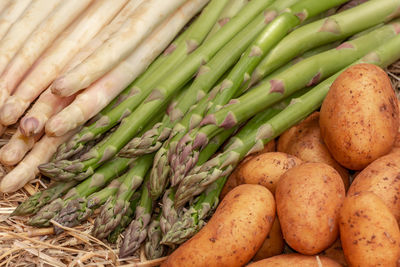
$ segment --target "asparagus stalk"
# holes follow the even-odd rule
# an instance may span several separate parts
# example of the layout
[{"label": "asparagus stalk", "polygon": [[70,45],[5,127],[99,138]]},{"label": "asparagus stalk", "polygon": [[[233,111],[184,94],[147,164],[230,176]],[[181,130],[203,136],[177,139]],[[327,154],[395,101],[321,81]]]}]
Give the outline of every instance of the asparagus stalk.
[{"label": "asparagus stalk", "polygon": [[132,216],[134,213],[140,201],[141,192],[135,192],[132,197],[130,201],[130,205],[128,208],[126,213],[122,217],[120,222],[115,229],[111,232],[107,238],[107,240],[111,243],[116,243],[118,238],[120,235],[122,233],[132,220]]},{"label": "asparagus stalk", "polygon": [[134,164],[125,176],[121,185],[119,186],[117,194],[113,196],[102,206],[100,214],[96,218],[92,234],[100,239],[106,238],[120,223],[123,217],[128,210],[130,205],[130,199],[138,187],[142,184],[144,177],[151,166],[153,158],[153,155],[149,154],[139,158],[134,163]]},{"label": "asparagus stalk", "polygon": [[[317,0],[301,0],[288,8],[270,23],[250,46],[229,74],[227,78],[221,83],[220,93],[224,98],[223,94],[231,94],[231,97],[249,77],[258,64],[267,53],[292,29],[306,19],[314,16],[332,7],[339,5],[345,1],[341,0],[324,2]],[[173,155],[186,154],[188,147],[182,142],[183,145],[177,145],[174,152],[170,158],[173,184],[176,185],[187,173],[191,167],[191,162],[185,162],[186,160],[190,161],[194,159],[191,156],[185,159],[175,157]]]},{"label": "asparagus stalk", "polygon": [[344,39],[356,33],[369,28],[380,23],[394,18],[399,15],[395,12],[399,7],[399,2],[395,0],[371,0],[360,5],[331,16],[306,25],[295,30],[286,37],[266,56],[252,74],[250,86],[270,74],[279,67],[291,60],[295,56],[300,54],[312,48],[338,40]]},{"label": "asparagus stalk", "polygon": [[102,134],[116,125],[124,118],[133,112],[142,101],[150,94],[152,89],[167,75],[170,70],[175,68],[191,53],[201,44],[210,29],[215,22],[219,14],[228,0],[212,0],[203,11],[191,26],[173,42],[155,62],[151,65],[147,71],[125,89],[118,98],[102,111],[102,116],[94,123],[85,128],[71,139],[65,146],[60,147],[55,158],[59,160],[67,158],[63,154],[76,149],[77,151],[89,141],[97,138]]},{"label": "asparagus stalk", "polygon": [[124,233],[124,239],[122,244],[120,248],[119,255],[122,258],[129,256],[133,253],[138,249],[145,239],[147,235],[147,229],[151,219],[151,215],[153,210],[153,202],[150,196],[148,189],[148,180],[149,176],[147,175],[144,182],[140,202],[135,211],[135,216],[134,220],[130,223],[128,227]]},{"label": "asparagus stalk", "polygon": [[202,63],[206,62],[226,43],[231,39],[246,25],[250,22],[253,17],[267,7],[268,1],[260,0],[253,0],[243,8],[241,12],[223,27],[219,32],[189,55],[181,64],[165,77],[136,110],[122,121],[118,129],[114,132],[103,146],[91,150],[83,156],[86,160],[65,161],[60,164],[48,166],[54,168],[48,173],[52,173],[52,177],[56,177],[62,175],[66,180],[71,179],[82,179],[86,177],[102,164],[112,157],[138,133],[155,115],[159,114],[162,107],[165,103],[168,103],[172,96],[190,79]]},{"label": "asparagus stalk", "polygon": [[331,75],[340,69],[361,57],[369,51],[396,35],[399,26],[398,21],[390,24],[354,40],[344,43],[336,48],[306,59],[264,81],[247,93],[236,99],[228,106],[212,114],[207,115],[203,120],[199,127],[186,134],[179,142],[175,150],[171,152],[170,161],[171,168],[178,167],[182,169],[180,165],[184,165],[185,173],[180,173],[179,179],[182,179],[193,167],[197,161],[199,151],[208,143],[209,139],[224,130],[235,126],[245,121],[262,110],[281,100],[299,89],[316,84],[322,79]]},{"label": "asparagus stalk", "polygon": [[[170,135],[170,133],[175,124],[180,121],[190,108],[198,101],[203,98],[222,75],[238,60],[241,55],[252,42],[276,15],[280,11],[287,6],[273,4],[262,13],[258,15],[255,19],[244,28],[231,40],[206,64],[202,66],[199,70],[196,78],[191,86],[185,94],[184,98],[180,102],[175,105],[170,105],[162,122],[146,133],[133,139],[126,145],[122,151],[123,154],[129,154],[132,156],[137,156],[144,153],[150,153],[159,149],[162,144]],[[294,0],[286,0],[290,3]],[[281,1],[274,3],[283,3]]]},{"label": "asparagus stalk", "polygon": [[[238,138],[232,141],[230,147],[224,152],[201,166],[194,168],[189,176],[184,179],[187,181],[192,181],[197,180],[196,185],[196,189],[192,188],[190,191],[194,192],[192,196],[199,193],[207,187],[206,185],[222,177],[226,177],[246,155],[259,151],[268,142],[298,122],[306,117],[320,106],[328,91],[330,86],[344,69],[343,69],[327,79],[300,97],[293,99],[290,105],[255,130],[245,136],[245,138]],[[360,59],[352,64],[366,63],[375,64],[379,66],[384,67],[396,61],[400,56],[400,35],[397,35]],[[188,191],[182,187],[180,192],[185,191],[186,196]],[[201,190],[202,185],[205,185]],[[179,197],[183,199],[186,197]]]},{"label": "asparagus stalk", "polygon": [[2,11],[0,15],[1,15],[2,20],[0,23],[0,39],[2,39],[12,25],[17,21],[21,14],[22,14],[32,1],[33,0],[23,0],[19,1],[10,1],[10,2]]},{"label": "asparagus stalk", "polygon": [[50,187],[42,191],[36,193],[23,202],[14,210],[10,216],[23,216],[35,214],[40,208],[49,203],[55,199],[60,197],[73,187],[79,183],[74,180],[66,183],[61,182],[57,182]]},{"label": "asparagus stalk", "polygon": [[104,187],[107,183],[127,169],[132,159],[120,158],[117,157],[101,166],[93,175],[75,187],[69,190],[67,194],[62,198],[57,198],[45,206],[42,207],[35,216],[31,218],[28,222],[29,225],[40,227],[45,227],[50,226],[50,220],[56,216],[60,211],[60,210],[68,204],[68,202],[74,199],[86,197],[99,190]]},{"label": "asparagus stalk", "polygon": [[[78,225],[82,222],[87,220],[93,213],[94,209],[98,208],[102,204],[103,204],[112,196],[116,193],[119,187],[124,180],[124,175],[113,180],[106,187],[99,191],[94,193],[87,197],[80,197],[70,200],[60,211],[54,218],[55,221],[64,226],[71,227]],[[59,234],[63,232],[63,229],[56,226],[54,226],[54,230],[55,234]]]},{"label": "asparagus stalk", "polygon": [[155,214],[153,219],[148,227],[147,235],[147,239],[145,243],[145,254],[148,260],[149,259],[156,259],[162,257],[167,251],[167,247],[163,245],[160,244],[161,238],[162,238],[162,234],[160,226],[160,214]]}]

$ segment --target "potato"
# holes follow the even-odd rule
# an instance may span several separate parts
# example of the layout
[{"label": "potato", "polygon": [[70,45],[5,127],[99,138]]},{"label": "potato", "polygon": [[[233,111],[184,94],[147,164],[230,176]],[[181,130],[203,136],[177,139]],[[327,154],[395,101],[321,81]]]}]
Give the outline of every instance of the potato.
[{"label": "potato", "polygon": [[248,262],[254,256],[261,246],[270,230],[275,217],[275,202],[272,194],[269,190],[262,186],[256,185],[240,185],[227,194],[208,223],[193,237],[182,245],[170,255],[166,261],[162,266],[205,266],[209,267],[214,266],[242,266]]},{"label": "potato", "polygon": [[339,263],[343,266],[348,266],[345,258],[344,253],[342,248],[340,239],[337,239],[331,246],[319,254],[321,256],[325,256],[334,260]]},{"label": "potato", "polygon": [[366,191],[371,191],[380,197],[395,217],[398,222],[400,222],[400,153],[392,153],[379,158],[373,162],[357,175],[349,189],[348,195],[353,195],[359,192]]},{"label": "potato", "polygon": [[264,186],[270,190],[273,194],[275,193],[276,185],[282,174],[291,168],[295,166],[299,165],[303,162],[296,157],[285,153],[279,152],[270,152],[266,153],[260,154],[254,157],[243,163],[239,169],[236,177],[238,184],[258,184]]},{"label": "potato", "polygon": [[276,256],[266,259],[247,265],[249,267],[290,267],[321,267],[319,266],[328,267],[340,267],[341,265],[333,260],[327,257],[319,256],[309,256],[298,254],[284,254]]},{"label": "potato", "polygon": [[345,198],[340,214],[340,233],[343,250],[347,261],[350,266],[360,266],[364,267],[373,266],[398,266],[400,254],[400,233],[398,225],[395,218],[389,209],[379,197],[371,192],[361,192]]},{"label": "potato", "polygon": [[311,255],[316,254],[326,249],[337,239],[339,230],[338,224],[339,210],[345,196],[345,191],[342,179],[336,170],[332,167],[323,163],[306,163],[292,168],[282,175],[277,186],[275,195],[277,206],[277,210],[284,238],[290,247],[299,252],[306,255]]},{"label": "potato", "polygon": [[326,145],[334,158],[342,165],[347,168],[354,170],[360,170],[376,159],[388,153],[392,148],[399,126],[399,111],[398,102],[387,74],[380,68],[374,65],[368,64],[359,64],[350,67],[338,76],[332,85],[322,105],[320,112],[320,124],[321,134]]},{"label": "potato", "polygon": [[346,189],[349,187],[349,174],[347,170],[341,166],[334,160],[322,139],[319,124],[319,112],[315,112],[303,121],[292,127],[281,135],[278,141],[277,151],[284,152],[293,155],[306,162],[319,162],[328,164],[338,171],[342,178]]},{"label": "potato", "polygon": [[244,158],[240,163],[234,170],[228,178],[221,192],[220,196],[220,200],[224,198],[227,193],[240,184],[242,184],[237,181],[237,175],[241,167],[246,162],[251,159],[260,154],[275,151],[276,144],[275,140],[271,140],[271,141],[267,143],[262,151],[252,154]]},{"label": "potato", "polygon": [[282,253],[284,248],[284,242],[281,230],[279,219],[276,217],[272,225],[272,227],[269,233],[261,247],[256,254],[252,260],[256,261],[271,257]]}]

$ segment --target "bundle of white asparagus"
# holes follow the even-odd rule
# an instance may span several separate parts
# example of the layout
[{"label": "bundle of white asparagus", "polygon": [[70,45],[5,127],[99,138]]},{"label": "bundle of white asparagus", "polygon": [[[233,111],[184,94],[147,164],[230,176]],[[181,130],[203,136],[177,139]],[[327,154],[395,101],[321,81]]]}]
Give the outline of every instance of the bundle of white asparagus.
[{"label": "bundle of white asparagus", "polygon": [[0,192],[13,192],[22,187],[39,173],[38,166],[49,161],[59,145],[67,140],[83,125],[105,107],[149,66],[167,47],[184,27],[210,0],[70,0],[66,1],[58,0],[1,0],[0,5],[0,127],[1,134],[7,127],[18,128],[9,142],[0,149],[0,163],[16,167],[1,180]]}]

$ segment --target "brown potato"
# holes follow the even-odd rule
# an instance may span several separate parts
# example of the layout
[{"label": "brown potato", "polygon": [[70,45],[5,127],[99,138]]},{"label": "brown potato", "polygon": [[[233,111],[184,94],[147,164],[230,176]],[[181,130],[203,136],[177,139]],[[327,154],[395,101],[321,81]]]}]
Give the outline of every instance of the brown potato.
[{"label": "brown potato", "polygon": [[398,266],[400,254],[400,231],[395,218],[388,208],[378,196],[371,192],[361,192],[345,198],[340,214],[340,233],[343,250],[347,261],[350,266],[360,266],[364,267],[375,266]]},{"label": "brown potato", "polygon": [[284,243],[283,236],[281,230],[280,223],[278,217],[276,217],[273,224],[271,229],[267,237],[261,247],[256,254],[252,260],[256,261],[271,257],[282,253],[284,248]]},{"label": "brown potato", "polygon": [[309,256],[298,254],[284,254],[276,256],[266,259],[247,265],[249,267],[321,267],[319,266],[328,267],[340,267],[341,265],[333,260],[327,257],[321,256]]},{"label": "brown potato", "polygon": [[346,189],[349,187],[349,174],[347,170],[341,166],[334,160],[325,144],[324,143],[321,134],[319,124],[319,112],[315,112],[308,117],[307,119],[292,127],[281,135],[278,141],[277,151],[284,152],[293,155],[306,162],[316,162],[325,163],[333,167],[338,171],[342,178]]},{"label": "brown potato", "polygon": [[275,195],[276,199],[278,216],[280,221],[283,235],[285,240],[291,248],[305,255],[311,255],[319,253],[327,248],[337,239],[339,230],[338,224],[339,210],[345,196],[345,191],[342,179],[336,170],[332,167],[323,163],[306,163],[292,168],[282,175],[278,183]]},{"label": "brown potato", "polygon": [[337,239],[331,246],[319,254],[321,256],[325,256],[334,260],[339,263],[343,266],[348,266],[348,265],[345,258],[344,253],[342,248],[340,239]]},{"label": "brown potato", "polygon": [[205,266],[209,267],[216,266],[242,266],[248,262],[254,256],[261,246],[270,230],[275,216],[275,202],[273,196],[269,190],[262,186],[256,185],[240,185],[227,194],[208,223],[197,234],[174,251],[161,266]]},{"label": "brown potato", "polygon": [[392,148],[399,126],[399,111],[398,102],[387,74],[380,68],[371,64],[359,64],[350,67],[341,74],[332,85],[322,105],[320,113],[320,122],[321,134],[326,145],[334,158],[342,165],[347,168],[354,170],[360,170],[376,159],[388,153]]},{"label": "brown potato", "polygon": [[228,192],[232,190],[235,187],[241,184],[237,180],[237,176],[240,169],[242,165],[249,160],[260,154],[275,151],[276,144],[275,140],[271,140],[271,141],[267,143],[262,151],[252,154],[244,158],[240,163],[234,170],[228,178],[222,190],[219,198],[222,200]]},{"label": "brown potato", "polygon": [[282,174],[291,168],[295,166],[299,165],[303,162],[296,157],[285,153],[279,152],[271,152],[260,154],[250,159],[241,165],[236,177],[238,184],[257,184],[262,185],[269,189],[273,194],[275,193],[276,185],[280,178]]},{"label": "brown potato", "polygon": [[371,191],[380,197],[395,217],[398,222],[400,222],[400,153],[392,153],[379,158],[373,162],[357,175],[350,187],[347,195],[353,195],[359,192],[366,191]]}]

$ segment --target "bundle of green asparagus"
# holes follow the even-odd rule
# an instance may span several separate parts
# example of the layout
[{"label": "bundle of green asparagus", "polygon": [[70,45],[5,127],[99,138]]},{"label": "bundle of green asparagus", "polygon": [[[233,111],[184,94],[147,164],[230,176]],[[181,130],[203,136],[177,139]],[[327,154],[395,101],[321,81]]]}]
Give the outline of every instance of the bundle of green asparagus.
[{"label": "bundle of green asparagus", "polygon": [[[66,226],[73,227],[88,219],[98,208],[92,233],[97,238],[117,242],[122,237],[119,253],[121,258],[133,255],[143,244],[147,258],[153,259],[166,255],[198,232],[217,208],[220,193],[229,175],[244,157],[263,149],[265,144],[319,108],[331,84],[344,68],[356,63],[367,62],[384,67],[400,58],[400,39],[399,0],[371,0],[350,8],[339,8],[346,0],[325,1],[317,0],[251,0],[211,0],[197,17],[142,74],[131,83],[76,134],[60,145],[50,162],[39,165],[40,172],[55,181],[54,185],[23,202],[11,215],[33,215],[27,223],[39,227],[50,226],[52,220]],[[68,95],[82,89],[86,81],[79,81],[78,70],[84,70],[84,65],[69,70],[55,82],[53,90]],[[338,12],[330,16],[331,8],[337,8]],[[61,233],[62,229],[55,227],[55,234]],[[105,66],[98,67],[105,72]]]}]

